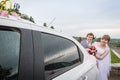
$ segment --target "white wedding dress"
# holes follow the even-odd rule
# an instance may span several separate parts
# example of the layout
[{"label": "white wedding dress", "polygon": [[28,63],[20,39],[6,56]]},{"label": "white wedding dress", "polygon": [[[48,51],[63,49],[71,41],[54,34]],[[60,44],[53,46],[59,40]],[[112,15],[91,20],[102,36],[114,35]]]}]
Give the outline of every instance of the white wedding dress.
[{"label": "white wedding dress", "polygon": [[[110,51],[108,54],[108,55],[101,60],[97,60],[98,62],[98,64],[99,74],[100,72],[99,76],[99,80],[108,80],[109,73],[111,69],[111,58]],[[98,45],[98,43],[94,43],[93,45],[95,46],[97,50],[97,54],[101,55],[102,54],[103,54],[105,50],[106,49],[109,49],[109,52],[110,50],[108,46],[106,44],[106,47],[104,50],[102,47],[101,49]]]}]

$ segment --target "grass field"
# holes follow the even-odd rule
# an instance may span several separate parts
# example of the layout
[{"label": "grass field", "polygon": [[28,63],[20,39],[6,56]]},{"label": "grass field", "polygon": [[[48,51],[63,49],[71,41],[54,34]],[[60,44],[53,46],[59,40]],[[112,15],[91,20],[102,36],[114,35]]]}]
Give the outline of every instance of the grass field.
[{"label": "grass field", "polygon": [[111,49],[111,63],[120,63],[120,58],[117,57]]}]

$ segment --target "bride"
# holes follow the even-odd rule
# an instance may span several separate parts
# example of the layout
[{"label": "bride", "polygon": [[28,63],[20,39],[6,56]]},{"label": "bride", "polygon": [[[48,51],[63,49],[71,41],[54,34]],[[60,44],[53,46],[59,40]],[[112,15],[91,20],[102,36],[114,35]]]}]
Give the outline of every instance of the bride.
[{"label": "bride", "polygon": [[108,45],[108,43],[110,40],[110,36],[108,35],[103,35],[100,41],[101,42],[97,42],[93,43],[93,47],[94,45],[97,51],[95,55],[96,58],[98,62],[98,66],[99,72],[100,73],[99,76],[100,76],[99,79],[100,80],[108,80],[109,73],[111,68],[111,62],[110,49]]}]

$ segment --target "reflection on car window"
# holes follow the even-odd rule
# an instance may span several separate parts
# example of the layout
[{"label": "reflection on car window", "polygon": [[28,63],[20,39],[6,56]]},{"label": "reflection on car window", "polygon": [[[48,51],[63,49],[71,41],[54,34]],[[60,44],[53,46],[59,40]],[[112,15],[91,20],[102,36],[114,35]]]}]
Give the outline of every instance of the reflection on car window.
[{"label": "reflection on car window", "polygon": [[52,35],[46,34],[42,34],[42,39],[44,47],[44,58],[45,66],[46,76],[48,76],[56,73],[63,70],[63,71],[66,70],[68,70],[64,68],[70,67],[79,62],[78,50],[77,49],[76,45],[71,41],[67,39],[60,37]]},{"label": "reflection on car window", "polygon": [[18,69],[19,55],[20,41],[20,34],[18,32],[10,31],[0,30],[0,80],[17,80]]}]

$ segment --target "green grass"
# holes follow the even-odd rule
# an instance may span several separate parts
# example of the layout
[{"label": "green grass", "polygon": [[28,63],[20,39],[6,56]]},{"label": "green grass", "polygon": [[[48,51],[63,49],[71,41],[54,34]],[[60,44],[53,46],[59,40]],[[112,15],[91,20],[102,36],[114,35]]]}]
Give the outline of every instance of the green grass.
[{"label": "green grass", "polygon": [[120,58],[117,57],[111,49],[111,63],[120,63]]}]

